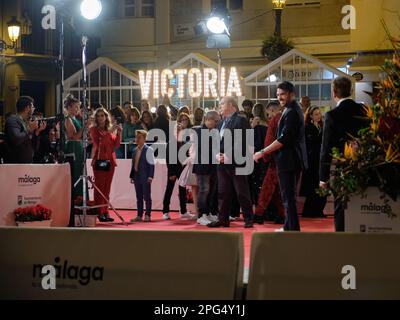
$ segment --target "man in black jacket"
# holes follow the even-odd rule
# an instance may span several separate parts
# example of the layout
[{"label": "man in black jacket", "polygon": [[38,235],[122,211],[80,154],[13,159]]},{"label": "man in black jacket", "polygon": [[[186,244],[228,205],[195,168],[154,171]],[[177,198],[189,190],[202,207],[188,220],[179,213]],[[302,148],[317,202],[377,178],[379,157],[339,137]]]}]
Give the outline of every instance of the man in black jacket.
[{"label": "man in black jacket", "polygon": [[32,121],[31,119],[34,108],[34,101],[31,97],[23,96],[18,99],[16,106],[17,114],[9,117],[6,122],[5,129],[5,139],[7,146],[7,150],[5,159],[5,163],[11,163],[15,164],[22,163],[33,163],[34,149],[32,145],[32,135],[36,134],[38,136],[46,127],[45,122],[42,122],[39,128],[38,121]]},{"label": "man in black jacket", "polygon": [[274,153],[274,160],[277,166],[279,180],[282,198],[284,204],[286,216],[283,230],[277,231],[300,231],[300,227],[297,210],[296,192],[297,184],[301,171],[306,170],[308,166],[305,139],[305,128],[303,112],[301,108],[295,99],[295,89],[292,83],[288,82],[283,82],[278,86],[277,95],[279,101],[284,110],[278,125],[277,138],[274,142],[259,152],[255,154],[254,159],[257,161],[267,154]]},{"label": "man in black jacket", "polygon": [[193,172],[196,176],[198,185],[198,198],[197,203],[199,212],[197,223],[201,225],[206,225],[217,220],[218,210],[218,194],[217,167],[216,160],[213,155],[214,155],[213,148],[219,151],[219,146],[218,141],[219,133],[216,128],[220,120],[220,116],[217,111],[213,110],[207,112],[204,118],[204,125],[197,127],[193,127],[196,133],[197,141],[194,145],[195,155],[195,162],[193,166]]},{"label": "man in black jacket", "polygon": [[[345,77],[338,77],[333,81],[332,88],[332,96],[337,104],[336,108],[326,113],[325,117],[320,160],[320,188],[327,188],[330,175],[330,170],[332,159],[332,148],[337,147],[342,154],[346,142],[350,141],[352,137],[358,136],[358,132],[369,125],[365,122],[365,113],[362,105],[357,103],[351,99],[352,83],[350,79]],[[335,228],[337,232],[344,232],[344,204],[340,199],[335,199],[334,207],[335,221]]]},{"label": "man in black jacket", "polygon": [[[238,106],[236,100],[232,97],[223,97],[220,103],[221,113],[224,119],[220,123],[218,127],[221,139],[220,148],[218,171],[218,183],[219,205],[219,220],[209,224],[209,228],[228,227],[230,224],[229,219],[232,209],[233,198],[236,194],[244,215],[245,223],[244,227],[249,228],[253,227],[253,210],[250,192],[250,187],[248,182],[247,175],[240,175],[240,169],[244,168],[248,165],[248,161],[245,163],[239,163],[237,154],[241,151],[243,157],[243,152],[249,155],[248,148],[250,141],[246,141],[246,130],[250,129],[247,118],[241,117],[238,113]],[[229,141],[229,133],[233,139]],[[237,139],[239,135],[241,139]]]}]

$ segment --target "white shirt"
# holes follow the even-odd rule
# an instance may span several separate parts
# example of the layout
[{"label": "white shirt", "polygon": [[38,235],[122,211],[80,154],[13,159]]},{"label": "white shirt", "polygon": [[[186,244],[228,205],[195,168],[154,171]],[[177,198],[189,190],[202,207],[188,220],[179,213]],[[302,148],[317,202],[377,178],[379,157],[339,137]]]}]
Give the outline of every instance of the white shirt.
[{"label": "white shirt", "polygon": [[336,106],[339,106],[343,101],[353,99],[351,97],[348,97],[341,99],[338,101]]}]

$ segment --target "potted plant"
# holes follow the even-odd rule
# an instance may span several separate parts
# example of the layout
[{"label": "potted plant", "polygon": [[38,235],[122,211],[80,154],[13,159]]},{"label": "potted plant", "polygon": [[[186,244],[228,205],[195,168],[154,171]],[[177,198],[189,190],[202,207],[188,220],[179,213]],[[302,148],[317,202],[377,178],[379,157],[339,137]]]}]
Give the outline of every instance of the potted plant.
[{"label": "potted plant", "polygon": [[[347,143],[343,153],[336,149],[333,150],[333,156],[337,164],[330,182],[330,190],[336,197],[340,198],[351,206],[348,211],[350,216],[354,210],[364,211],[362,217],[381,215],[392,220],[397,217],[399,205],[396,201],[400,194],[400,54],[400,39],[391,38],[395,51],[392,59],[386,61],[382,68],[386,76],[380,83],[378,87],[378,93],[374,98],[375,105],[365,107],[366,119],[368,123],[368,127],[360,131],[358,137],[353,138],[351,142]],[[364,205],[357,207],[352,204],[362,201],[360,197],[366,199]],[[361,224],[360,229],[366,226]],[[376,194],[381,195],[377,199]]]},{"label": "potted plant", "polygon": [[269,61],[267,62],[271,62],[283,55],[294,48],[293,42],[290,40],[284,37],[276,35],[273,35],[263,41],[262,49],[261,50],[261,54]]},{"label": "potted plant", "polygon": [[14,210],[15,221],[17,226],[30,227],[50,227],[51,223],[52,211],[40,204],[29,207],[21,207]]}]

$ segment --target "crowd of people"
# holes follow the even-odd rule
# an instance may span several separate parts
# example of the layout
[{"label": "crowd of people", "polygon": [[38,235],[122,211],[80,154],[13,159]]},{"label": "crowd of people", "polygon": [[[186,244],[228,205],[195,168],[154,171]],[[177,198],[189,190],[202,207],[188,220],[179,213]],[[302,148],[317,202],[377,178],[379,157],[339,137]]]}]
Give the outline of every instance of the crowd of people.
[{"label": "crowd of people", "polygon": [[[83,121],[80,101],[69,94],[64,102],[65,115],[61,121],[50,124],[35,117],[33,98],[21,96],[16,103],[16,115],[10,115],[6,121],[3,163],[48,163],[57,159],[57,150],[62,149],[66,161],[71,164],[72,195],[73,199],[82,195],[83,188],[77,183],[82,173],[84,161],[84,146],[91,157],[95,183],[94,198],[96,205],[104,205],[99,210],[98,219],[103,222],[113,221],[108,211],[108,204],[111,186],[118,159],[126,156],[133,161],[129,178],[134,186],[137,202],[137,214],[131,222],[151,222],[152,204],[151,184],[154,178],[155,150],[147,137],[152,129],[159,129],[165,134],[167,173],[168,177],[163,200],[163,219],[171,220],[170,205],[174,187],[178,181],[180,214],[181,219],[197,219],[198,224],[214,228],[230,226],[230,222],[243,213],[245,228],[251,228],[254,223],[261,224],[268,220],[284,226],[279,231],[300,231],[297,202],[299,195],[306,198],[301,216],[311,218],[325,217],[324,210],[327,199],[318,195],[316,189],[328,187],[333,146],[343,150],[345,143],[363,127],[363,107],[351,99],[352,82],[346,78],[336,78],[332,85],[332,97],[337,103],[337,107],[325,115],[325,122],[319,106],[312,106],[309,97],[302,97],[298,104],[294,85],[289,82],[280,83],[277,90],[277,100],[265,105],[244,100],[241,111],[234,97],[225,97],[221,99],[218,110],[205,111],[197,107],[193,112],[186,106],[180,108],[174,107],[166,96],[154,115],[147,100],[143,100],[138,108],[129,101],[110,110],[99,104],[89,106],[89,121]],[[250,151],[254,167],[251,174],[244,175],[236,173],[244,164],[229,158],[232,150],[238,147],[238,143],[244,151]],[[335,201],[335,225],[337,231],[344,231],[344,203]],[[176,150],[168,149],[171,127],[177,146]],[[84,145],[82,140],[85,126],[89,133],[89,145]],[[216,153],[213,143],[212,132],[217,132],[219,139]],[[194,212],[188,212],[187,205],[189,197],[194,201]],[[255,143],[246,140],[246,133],[251,129]],[[184,161],[175,156],[182,150],[187,150]],[[198,156],[205,152],[204,148],[208,149],[206,162]],[[61,147],[60,143],[60,132],[66,136]],[[211,134],[206,138],[201,134],[205,130]],[[74,220],[72,214],[69,225],[73,226]],[[229,131],[233,139],[227,139]],[[190,135],[184,134],[190,129]]]}]

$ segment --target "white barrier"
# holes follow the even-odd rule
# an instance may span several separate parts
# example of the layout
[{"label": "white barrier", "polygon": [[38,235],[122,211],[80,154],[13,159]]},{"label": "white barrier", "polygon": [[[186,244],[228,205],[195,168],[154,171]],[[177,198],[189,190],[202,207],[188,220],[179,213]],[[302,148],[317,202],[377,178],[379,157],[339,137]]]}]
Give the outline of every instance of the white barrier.
[{"label": "white barrier", "polygon": [[[136,196],[133,184],[130,183],[130,179],[129,177],[131,169],[132,160],[117,159],[117,167],[116,167],[113,179],[110,196],[110,201],[113,206],[118,209],[136,209]],[[155,167],[154,179],[152,183],[152,204],[153,210],[162,210],[163,206],[163,198],[167,182],[167,167],[165,163],[156,162]],[[179,210],[178,184],[177,181],[171,198],[170,210]],[[89,176],[93,176],[93,172],[91,164],[92,160],[87,160],[88,174]],[[90,193],[90,198],[93,199],[93,191],[91,188]]]},{"label": "white barrier", "polygon": [[5,164],[0,166],[0,179],[1,183],[0,192],[0,226],[15,226],[15,221],[13,211],[19,207],[26,207],[41,204],[49,209],[53,211],[51,226],[64,227],[68,225],[70,212],[71,185],[70,170],[69,164],[48,164],[44,165],[38,164],[33,165],[15,164]]}]

